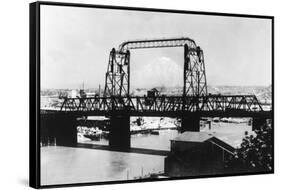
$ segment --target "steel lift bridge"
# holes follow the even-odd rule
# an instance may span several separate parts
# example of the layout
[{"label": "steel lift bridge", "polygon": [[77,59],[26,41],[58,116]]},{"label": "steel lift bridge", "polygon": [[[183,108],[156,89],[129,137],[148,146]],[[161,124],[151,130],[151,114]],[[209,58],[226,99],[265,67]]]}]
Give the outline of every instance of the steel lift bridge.
[{"label": "steel lift bridge", "polygon": [[149,40],[129,41],[125,42],[120,45],[118,50],[112,49],[110,53],[108,67],[106,75],[105,92],[104,94],[107,96],[128,96],[130,91],[130,50],[133,49],[158,48],[171,47],[184,47],[184,85],[183,94],[184,96],[188,95],[195,96],[207,95],[207,87],[205,69],[204,58],[202,49],[196,45],[195,41],[189,38],[175,38],[171,39],[159,39]]},{"label": "steel lift bridge", "polygon": [[[70,115],[74,117],[85,116],[99,116],[101,115],[110,117],[111,122],[110,131],[109,145],[113,147],[126,148],[130,147],[130,116],[137,116],[182,117],[182,131],[200,131],[200,117],[253,117],[253,126],[256,128],[264,123],[266,118],[271,118],[271,111],[264,111],[256,96],[252,95],[218,95],[208,94],[203,50],[190,38],[172,38],[170,39],[158,39],[129,41],[122,43],[117,50],[114,47],[110,52],[108,65],[105,80],[104,97],[78,98],[66,98],[62,104],[59,113],[65,115]],[[130,50],[136,49],[153,48],[167,48],[170,47],[184,47],[184,52],[183,59],[184,63],[183,78],[183,94],[180,96],[166,96],[166,95],[150,97],[146,96],[130,96]]]}]

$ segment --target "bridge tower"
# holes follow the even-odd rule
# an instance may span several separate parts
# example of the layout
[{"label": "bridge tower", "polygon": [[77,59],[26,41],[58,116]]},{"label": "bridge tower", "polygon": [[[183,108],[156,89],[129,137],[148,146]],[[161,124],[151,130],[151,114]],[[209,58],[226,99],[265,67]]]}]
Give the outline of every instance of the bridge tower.
[{"label": "bridge tower", "polygon": [[[108,66],[106,74],[104,94],[105,97],[128,96],[130,91],[130,63],[129,65],[130,58],[130,54],[129,50],[125,51],[116,51],[114,47],[110,53]],[[109,146],[115,149],[126,150],[130,148],[130,116],[124,116],[120,115],[118,116],[114,114],[110,116],[110,125],[109,142]]]},{"label": "bridge tower", "polygon": [[108,67],[107,69],[105,83],[104,96],[125,96],[129,95],[130,87],[130,66],[129,62],[130,58],[130,54],[129,50],[128,50],[124,52],[120,51],[116,51],[114,47],[110,53]]},{"label": "bridge tower", "polygon": [[[194,48],[190,48],[186,43],[184,46],[184,79],[183,96],[192,96],[194,97],[205,96],[208,94],[207,87],[207,83],[206,76],[204,58],[203,51],[198,45]],[[200,118],[196,113],[191,117],[182,116],[182,125],[181,130],[182,132],[187,131],[200,131]],[[196,101],[198,102],[195,102],[197,108],[200,101]],[[182,106],[186,106],[187,102],[185,102]]]},{"label": "bridge tower", "polygon": [[205,69],[205,65],[204,60],[203,51],[198,45],[195,49],[191,49],[186,43],[184,46],[184,84],[183,95],[186,96],[188,95],[193,96],[202,96],[207,95],[207,83]]}]

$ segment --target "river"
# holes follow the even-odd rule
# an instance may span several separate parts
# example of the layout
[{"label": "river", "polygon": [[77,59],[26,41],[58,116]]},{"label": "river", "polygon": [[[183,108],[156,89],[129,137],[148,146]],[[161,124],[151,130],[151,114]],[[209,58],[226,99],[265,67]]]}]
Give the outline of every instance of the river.
[{"label": "river", "polygon": [[[153,155],[112,151],[96,149],[76,148],[56,146],[47,146],[45,147],[41,147],[41,184],[44,185],[65,184],[94,182],[124,180],[129,180],[152,173],[160,173],[164,171],[164,156]],[[131,135],[131,146],[137,148],[164,150],[170,151],[170,140],[177,136],[178,132],[175,130],[162,130],[159,135]],[[237,146],[240,144],[245,131],[250,131],[251,127],[244,123],[240,124],[226,123],[214,123],[211,130],[205,128],[200,130],[213,133],[233,146]],[[97,141],[91,141],[91,140],[80,136],[77,141],[80,143],[107,145],[108,141],[104,139]]]}]

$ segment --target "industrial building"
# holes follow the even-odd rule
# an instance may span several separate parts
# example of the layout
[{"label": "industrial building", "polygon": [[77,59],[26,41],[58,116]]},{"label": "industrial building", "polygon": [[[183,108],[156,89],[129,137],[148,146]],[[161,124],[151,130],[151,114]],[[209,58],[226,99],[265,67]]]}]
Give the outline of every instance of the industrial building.
[{"label": "industrial building", "polygon": [[236,149],[226,143],[213,135],[206,132],[192,132],[188,131],[183,133],[171,141],[171,150],[169,155],[165,159],[165,164],[164,168],[165,174],[170,177],[191,176],[218,174],[225,174],[225,162],[227,158],[233,156],[235,150]]}]

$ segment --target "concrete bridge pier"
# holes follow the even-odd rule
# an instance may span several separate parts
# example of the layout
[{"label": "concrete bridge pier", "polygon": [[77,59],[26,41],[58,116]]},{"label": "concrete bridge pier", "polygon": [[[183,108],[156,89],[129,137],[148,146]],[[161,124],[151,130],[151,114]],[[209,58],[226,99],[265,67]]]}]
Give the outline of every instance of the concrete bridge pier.
[{"label": "concrete bridge pier", "polygon": [[70,146],[76,145],[77,141],[77,126],[76,117],[67,115],[59,115],[59,114],[55,116],[41,117],[40,130],[43,143],[47,141],[51,144],[57,143],[55,145]]},{"label": "concrete bridge pier", "polygon": [[110,125],[109,142],[109,146],[113,149],[126,150],[130,149],[130,144],[131,146],[130,139],[130,116],[119,115],[115,115],[110,118]]},{"label": "concrete bridge pier", "polygon": [[266,118],[254,118],[256,117],[252,118],[252,128],[253,132],[255,130],[261,130],[266,124]]},{"label": "concrete bridge pier", "polygon": [[183,132],[188,131],[199,132],[200,130],[200,116],[183,116],[182,118],[181,125],[182,123],[181,129],[182,134]]}]

